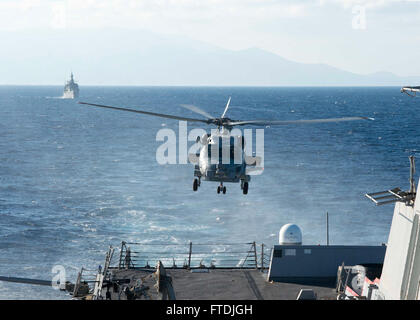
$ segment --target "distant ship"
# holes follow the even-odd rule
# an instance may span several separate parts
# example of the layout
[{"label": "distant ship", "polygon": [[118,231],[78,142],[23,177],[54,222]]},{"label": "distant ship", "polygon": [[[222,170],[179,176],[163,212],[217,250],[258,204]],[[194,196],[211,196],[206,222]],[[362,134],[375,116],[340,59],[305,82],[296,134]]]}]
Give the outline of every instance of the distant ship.
[{"label": "distant ship", "polygon": [[72,72],[71,75],[71,79],[68,81],[67,82],[64,87],[63,98],[67,99],[71,99],[78,98],[79,96],[79,89],[78,84],[74,81],[73,74]]}]

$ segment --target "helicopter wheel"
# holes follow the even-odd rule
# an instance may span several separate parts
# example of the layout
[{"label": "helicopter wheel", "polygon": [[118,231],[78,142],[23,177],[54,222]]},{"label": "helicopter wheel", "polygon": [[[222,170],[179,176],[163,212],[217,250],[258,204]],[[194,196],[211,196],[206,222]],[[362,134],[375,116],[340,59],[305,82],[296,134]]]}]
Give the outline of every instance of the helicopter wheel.
[{"label": "helicopter wheel", "polygon": [[193,191],[197,191],[198,187],[198,179],[194,179],[193,186]]},{"label": "helicopter wheel", "polygon": [[248,192],[248,182],[244,182],[243,189],[243,193],[245,196]]},{"label": "helicopter wheel", "polygon": [[226,192],[226,187],[224,185],[223,190],[223,194],[227,193]]}]

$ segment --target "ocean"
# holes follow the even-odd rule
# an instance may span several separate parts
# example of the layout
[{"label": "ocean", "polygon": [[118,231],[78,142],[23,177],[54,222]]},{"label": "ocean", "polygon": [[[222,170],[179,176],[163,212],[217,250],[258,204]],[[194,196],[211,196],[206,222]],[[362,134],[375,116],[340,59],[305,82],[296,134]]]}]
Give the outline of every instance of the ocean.
[{"label": "ocean", "polygon": [[[227,117],[241,120],[264,119],[286,120],[361,116],[374,117],[375,121],[360,121],[303,125],[272,126],[264,130],[264,173],[251,179],[248,196],[242,194],[239,184],[227,184],[226,195],[216,193],[217,183],[203,182],[198,192],[192,191],[194,165],[178,164],[159,165],[156,159],[156,150],[163,143],[156,140],[156,134],[162,127],[178,131],[178,121],[79,105],[75,100],[61,100],[62,86],[0,86],[0,275],[51,280],[53,267],[59,265],[65,268],[68,280],[73,282],[82,266],[95,268],[102,263],[109,244],[118,247],[121,241],[185,244],[189,242],[236,243],[255,241],[271,246],[278,242],[278,231],[285,223],[296,223],[302,228],[304,244],[325,244],[325,214],[329,212],[330,244],[357,244],[376,245],[387,241],[394,205],[377,207],[363,196],[367,193],[395,187],[409,188],[409,155],[420,155],[420,100],[401,94],[398,87],[279,87],[81,87],[80,101],[117,106],[191,117],[201,117],[179,106],[192,103],[216,116],[222,115],[228,96],[232,97]],[[0,299],[70,299],[65,293],[45,287],[0,282]],[[188,129],[197,127],[189,123]]]}]

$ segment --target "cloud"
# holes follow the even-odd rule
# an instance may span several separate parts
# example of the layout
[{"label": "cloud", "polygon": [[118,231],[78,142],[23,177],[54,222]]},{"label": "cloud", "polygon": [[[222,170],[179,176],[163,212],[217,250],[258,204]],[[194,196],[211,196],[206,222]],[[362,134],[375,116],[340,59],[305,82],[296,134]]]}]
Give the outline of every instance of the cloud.
[{"label": "cloud", "polygon": [[[367,9],[371,10],[389,7],[385,14],[395,17],[402,14],[395,13],[405,3],[420,2],[419,0],[264,0],[1,0],[0,5],[0,29],[65,28],[90,29],[95,28],[116,28],[145,29],[163,33],[184,33],[194,29],[210,30],[222,26],[228,30],[240,29],[255,33],[257,29],[272,32],[269,28],[285,21],[299,21],[302,25],[311,23],[310,19],[315,17],[319,20],[331,21],[333,15],[337,14],[338,10],[351,14],[355,6],[363,6]],[[414,14],[410,12],[405,14]]]},{"label": "cloud", "polygon": [[306,1],[284,1],[280,2],[271,0],[6,0],[0,2],[1,15],[6,18],[0,20],[0,28],[14,29],[12,28],[46,27],[51,26],[51,20],[56,20],[57,8],[63,8],[68,27],[86,28],[107,27],[114,27],[118,25],[124,27],[144,27],[150,24],[154,25],[159,23],[158,19],[165,19],[184,23],[201,21],[217,23],[217,19],[229,19],[233,22],[237,19],[256,19],[289,18],[304,17],[310,3]]},{"label": "cloud", "polygon": [[397,4],[401,4],[411,2],[420,2],[420,0],[318,0],[321,5],[331,4],[340,5],[344,8],[348,9],[353,7],[356,6],[363,6],[370,9],[375,8],[379,8],[393,5]]},{"label": "cloud", "polygon": [[[289,59],[304,62],[328,63],[349,70],[360,72],[374,71],[384,69],[399,73],[406,73],[418,65],[418,45],[414,34],[420,27],[420,0],[0,0],[0,31],[8,30],[2,36],[18,48],[20,43],[27,43],[33,33],[45,35],[46,40],[52,40],[55,29],[65,29],[69,33],[91,33],[94,44],[98,35],[104,37],[109,32],[119,33],[122,39],[128,35],[127,29],[131,29],[130,34],[140,35],[143,30],[160,36],[193,39],[230,50],[237,50],[253,47],[259,47],[281,55]],[[363,31],[353,29],[354,6],[366,6],[367,29]],[[400,59],[401,54],[411,54],[410,65]],[[109,52],[111,56],[117,50],[112,48]],[[407,34],[407,30],[413,30],[413,34]],[[23,32],[8,32],[23,29]]]}]

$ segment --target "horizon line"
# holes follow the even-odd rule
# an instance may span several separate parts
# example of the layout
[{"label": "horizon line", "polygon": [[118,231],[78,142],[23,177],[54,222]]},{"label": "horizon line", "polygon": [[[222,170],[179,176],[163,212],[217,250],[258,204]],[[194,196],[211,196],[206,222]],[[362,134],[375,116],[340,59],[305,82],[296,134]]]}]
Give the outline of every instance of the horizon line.
[{"label": "horizon line", "polygon": [[[223,88],[223,87],[230,88],[279,88],[320,87],[395,87],[399,88],[404,87],[409,85],[396,85],[383,84],[385,85],[377,84],[355,85],[347,84],[349,85],[312,85],[308,84],[298,85],[192,85],[188,84],[182,85],[169,85],[165,84],[159,85],[125,84],[87,84],[81,87],[190,87],[208,87]],[[55,84],[4,84],[0,83],[0,86],[12,86],[19,87],[17,86],[36,87],[63,87],[63,85]],[[79,89],[81,86],[78,82]]]}]

